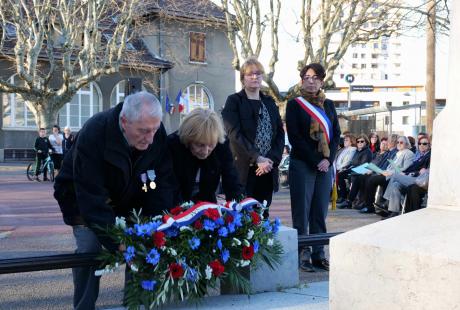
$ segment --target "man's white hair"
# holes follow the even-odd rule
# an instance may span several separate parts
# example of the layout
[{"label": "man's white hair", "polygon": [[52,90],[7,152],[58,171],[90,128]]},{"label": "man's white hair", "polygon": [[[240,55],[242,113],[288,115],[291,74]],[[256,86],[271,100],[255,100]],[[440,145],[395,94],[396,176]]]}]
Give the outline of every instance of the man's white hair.
[{"label": "man's white hair", "polygon": [[121,112],[120,117],[125,117],[129,121],[134,121],[138,120],[143,116],[148,116],[157,118],[162,119],[163,114],[160,102],[158,100],[154,95],[145,91],[141,91],[125,97]]}]

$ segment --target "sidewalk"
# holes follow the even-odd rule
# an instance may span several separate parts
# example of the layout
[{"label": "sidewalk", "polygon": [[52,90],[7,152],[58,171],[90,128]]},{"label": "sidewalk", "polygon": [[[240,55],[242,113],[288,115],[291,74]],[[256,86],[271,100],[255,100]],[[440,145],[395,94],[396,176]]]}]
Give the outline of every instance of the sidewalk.
[{"label": "sidewalk", "polygon": [[[329,309],[328,300],[328,295],[329,281],[311,283],[302,287],[284,290],[279,292],[271,292],[256,294],[249,297],[245,295],[225,295],[209,297],[205,298],[198,308],[191,304],[182,304],[175,306],[166,306],[161,309],[168,309],[183,310],[196,308],[202,310],[217,309],[222,310],[233,309],[244,309],[259,310],[278,309],[301,310],[325,310]],[[109,309],[112,310],[123,310],[126,308],[121,307]]]}]

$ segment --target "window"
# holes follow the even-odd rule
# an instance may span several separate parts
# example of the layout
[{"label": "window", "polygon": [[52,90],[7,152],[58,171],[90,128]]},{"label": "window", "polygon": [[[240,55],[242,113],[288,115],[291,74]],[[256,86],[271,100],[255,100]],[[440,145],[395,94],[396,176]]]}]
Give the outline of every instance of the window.
[{"label": "window", "polygon": [[361,57],[363,60],[366,56],[366,54],[365,53],[361,53]]},{"label": "window", "polygon": [[[125,94],[125,92],[126,80],[120,80],[122,81],[118,82],[112,90],[110,98],[110,106],[113,107],[124,100]],[[142,84],[142,90],[145,91],[146,91],[146,89]]]},{"label": "window", "polygon": [[372,60],[373,59],[377,59],[379,55],[379,54],[374,53],[372,54],[371,55]]},{"label": "window", "polygon": [[373,46],[374,49],[376,49],[380,46],[379,45],[378,43],[374,43]]},{"label": "window", "polygon": [[199,107],[207,109],[214,109],[214,105],[211,94],[207,88],[200,84],[191,84],[186,88],[182,90],[182,95],[185,99],[185,112],[188,113],[194,109]]},{"label": "window", "polygon": [[[29,108],[23,99],[21,95],[13,93],[3,93],[3,99],[2,97],[3,107],[3,127],[28,128],[36,128],[35,116]],[[19,86],[24,85],[24,82],[17,77],[17,75],[13,75],[9,80],[9,82],[15,85]]]},{"label": "window", "polygon": [[352,68],[358,68],[358,65],[355,63],[353,63],[352,66]]},{"label": "window", "polygon": [[204,33],[190,32],[190,53],[189,57],[191,62],[196,62],[205,63],[206,59],[205,50],[205,44],[206,34]]},{"label": "window", "polygon": [[81,88],[73,97],[71,101],[64,105],[59,112],[58,118],[60,127],[68,126],[74,129],[80,129],[89,118],[102,110],[102,103],[100,91],[95,83],[90,83],[90,84]]},{"label": "window", "polygon": [[361,69],[365,69],[366,68],[366,64],[361,64]]},{"label": "window", "polygon": [[352,57],[354,58],[358,58],[358,54],[357,53],[353,53]]},{"label": "window", "polygon": [[403,116],[402,119],[402,124],[404,125],[408,125],[409,123],[409,117],[407,116]]},{"label": "window", "polygon": [[371,66],[371,68],[375,68],[373,69],[378,68],[378,64],[376,63],[372,63]]},{"label": "window", "polygon": [[384,80],[388,80],[388,74],[384,74]]}]

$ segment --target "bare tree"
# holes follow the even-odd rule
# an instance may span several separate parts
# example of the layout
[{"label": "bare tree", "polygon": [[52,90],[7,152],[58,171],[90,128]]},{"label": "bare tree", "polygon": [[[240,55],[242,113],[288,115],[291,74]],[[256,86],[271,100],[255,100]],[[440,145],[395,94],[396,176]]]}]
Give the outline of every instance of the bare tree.
[{"label": "bare tree", "polygon": [[138,0],[127,0],[123,1],[109,0],[104,1],[92,0],[79,1],[73,0],[0,0],[0,24],[2,32],[0,42],[0,56],[11,62],[20,83],[13,83],[9,80],[0,79],[0,92],[15,93],[22,97],[30,110],[35,114],[37,126],[49,128],[56,122],[58,112],[75,94],[80,88],[101,76],[117,72],[122,64],[126,45],[130,35],[134,9]]}]

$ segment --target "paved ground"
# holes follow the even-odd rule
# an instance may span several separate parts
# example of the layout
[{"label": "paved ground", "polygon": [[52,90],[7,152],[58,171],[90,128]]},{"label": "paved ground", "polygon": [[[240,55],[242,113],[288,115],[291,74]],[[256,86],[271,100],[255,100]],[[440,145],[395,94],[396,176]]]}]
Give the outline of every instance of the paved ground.
[{"label": "paved ground", "polygon": [[[46,182],[29,182],[25,174],[26,164],[0,164],[0,259],[68,253],[73,251],[74,245],[71,229],[63,224],[60,211],[52,196],[52,183]],[[72,294],[72,280],[70,270],[58,270],[18,274],[0,275],[0,309],[70,309]],[[374,215],[362,215],[352,210],[337,210],[329,212],[328,221],[328,228],[329,232],[345,231],[380,220]],[[112,308],[120,304],[122,287],[122,272],[103,277],[100,296],[98,300],[98,306],[102,308]],[[284,225],[291,226],[289,194],[289,190],[283,190],[275,195],[270,215],[280,217]],[[299,272],[302,283],[310,283],[328,280],[328,272],[318,271],[314,273]]]}]

